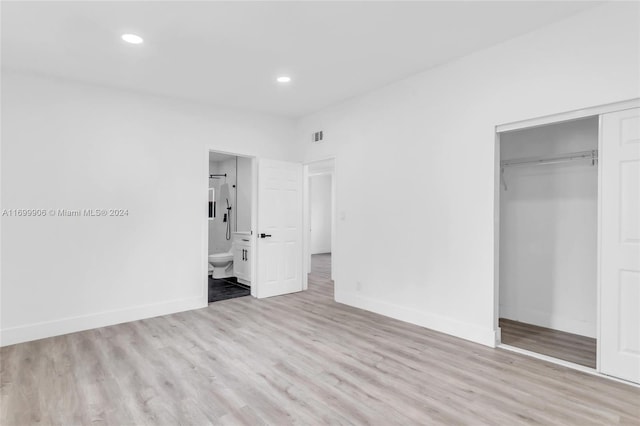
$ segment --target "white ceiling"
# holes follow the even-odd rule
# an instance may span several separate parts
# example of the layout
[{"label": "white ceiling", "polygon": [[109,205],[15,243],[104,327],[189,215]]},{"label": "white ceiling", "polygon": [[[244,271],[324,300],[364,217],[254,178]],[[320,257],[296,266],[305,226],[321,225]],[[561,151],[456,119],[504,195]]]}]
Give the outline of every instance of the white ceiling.
[{"label": "white ceiling", "polygon": [[[591,2],[220,2],[2,2],[2,68],[50,74],[87,82],[294,117],[306,114],[472,52],[506,40],[561,19],[598,4]],[[146,41],[141,45],[126,45],[119,36],[126,32],[139,33]],[[286,86],[275,84],[275,76],[289,74],[294,81]]]}]

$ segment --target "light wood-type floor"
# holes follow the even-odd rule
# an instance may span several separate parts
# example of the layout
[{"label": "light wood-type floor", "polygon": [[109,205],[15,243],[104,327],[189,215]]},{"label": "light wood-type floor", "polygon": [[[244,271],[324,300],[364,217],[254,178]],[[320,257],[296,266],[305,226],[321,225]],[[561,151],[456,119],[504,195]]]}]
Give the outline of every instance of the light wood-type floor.
[{"label": "light wood-type floor", "polygon": [[640,424],[640,389],[499,349],[493,349],[333,302],[331,282],[327,280],[326,267],[316,266],[307,292],[261,300],[247,297],[213,303],[206,308],[2,348],[0,422],[3,426],[37,424],[78,425],[101,424],[119,425],[294,424],[314,425],[325,424],[424,425],[449,424],[491,425],[544,424]]},{"label": "light wood-type floor", "polygon": [[551,329],[501,318],[500,321],[502,343],[571,362],[592,368],[596,368],[596,339],[586,337]]}]

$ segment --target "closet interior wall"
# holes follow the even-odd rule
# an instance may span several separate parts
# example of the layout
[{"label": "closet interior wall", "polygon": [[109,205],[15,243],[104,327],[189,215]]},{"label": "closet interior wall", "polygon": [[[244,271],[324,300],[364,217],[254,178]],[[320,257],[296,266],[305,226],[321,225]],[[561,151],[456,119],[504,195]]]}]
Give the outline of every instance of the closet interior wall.
[{"label": "closet interior wall", "polygon": [[[596,338],[597,298],[596,264],[597,248],[597,169],[590,160],[573,160],[565,163],[506,167],[503,176],[507,189],[501,187],[500,204],[500,317],[592,338]],[[598,149],[598,117],[588,118],[500,134],[500,153],[502,161],[530,157],[552,157],[561,154]]]}]

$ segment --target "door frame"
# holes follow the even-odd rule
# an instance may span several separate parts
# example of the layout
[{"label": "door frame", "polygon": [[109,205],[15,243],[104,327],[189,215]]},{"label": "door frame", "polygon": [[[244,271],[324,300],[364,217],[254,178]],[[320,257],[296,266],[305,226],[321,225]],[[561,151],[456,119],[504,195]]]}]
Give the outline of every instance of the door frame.
[{"label": "door frame", "polygon": [[502,344],[501,339],[501,331],[499,325],[499,301],[500,279],[499,275],[500,257],[500,196],[501,192],[500,159],[500,133],[531,128],[589,117],[598,116],[599,125],[598,134],[598,151],[602,153],[602,145],[601,122],[603,114],[640,107],[640,97],[628,100],[596,106],[503,124],[495,125],[494,162],[494,289],[493,307],[494,329],[496,340],[496,346],[522,353],[582,371],[589,372],[618,381],[622,380],[600,373],[600,353],[601,319],[600,310],[601,274],[601,215],[602,207],[601,192],[602,170],[598,166],[597,211],[597,245],[596,286],[597,290],[596,317],[596,370],[576,364]]},{"label": "door frame", "polygon": [[[257,218],[258,207],[257,204],[257,185],[258,181],[257,170],[258,157],[253,154],[232,152],[212,146],[207,146],[203,165],[205,180],[203,178],[204,186],[203,195],[204,193],[202,211],[207,213],[209,200],[209,153],[212,152],[233,156],[247,158],[251,160],[251,169],[252,173],[251,184],[251,232],[250,241],[252,250],[250,258],[251,280],[251,296],[257,297],[257,287],[259,284],[257,280],[257,268],[256,255],[257,247],[256,240]],[[204,276],[202,297],[204,306],[208,306],[208,281],[209,229],[209,218],[204,214],[203,228],[202,249],[203,256],[201,261]]]},{"label": "door frame", "polygon": [[[335,247],[337,210],[336,207],[336,168],[337,160],[335,156],[332,156],[303,163],[303,227],[304,231],[303,242],[303,290],[308,290],[308,275],[311,265],[311,236],[309,231],[310,227],[311,206],[310,205],[310,179],[315,176],[327,175],[331,176],[331,250],[332,257],[331,266],[331,279],[335,280]],[[309,169],[312,164],[332,161],[332,166],[331,170],[314,173],[310,173]]]}]

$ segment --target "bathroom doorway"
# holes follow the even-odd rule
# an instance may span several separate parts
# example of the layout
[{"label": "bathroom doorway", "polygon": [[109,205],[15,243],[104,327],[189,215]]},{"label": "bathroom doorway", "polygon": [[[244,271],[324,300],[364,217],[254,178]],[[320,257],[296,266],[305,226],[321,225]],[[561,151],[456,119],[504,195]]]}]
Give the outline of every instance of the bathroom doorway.
[{"label": "bathroom doorway", "polygon": [[253,223],[255,204],[254,180],[255,182],[254,159],[250,157],[214,151],[208,151],[208,177],[207,246],[207,287],[208,303],[252,295],[252,278],[254,250]]},{"label": "bathroom doorway", "polygon": [[[305,205],[305,227],[307,234],[305,249],[305,255],[308,277],[308,285],[320,287],[332,284],[333,274],[333,258],[335,234],[335,161],[334,158],[305,164],[305,192],[306,196]],[[329,289],[318,289],[324,291],[329,291],[334,298],[333,286]]]}]

